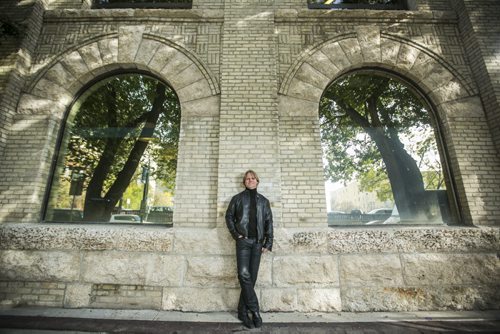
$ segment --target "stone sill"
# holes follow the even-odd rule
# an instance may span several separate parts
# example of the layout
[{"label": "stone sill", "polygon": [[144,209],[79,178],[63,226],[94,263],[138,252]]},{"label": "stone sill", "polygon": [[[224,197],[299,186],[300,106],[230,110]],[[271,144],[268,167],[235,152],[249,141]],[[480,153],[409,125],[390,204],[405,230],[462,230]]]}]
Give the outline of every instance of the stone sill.
[{"label": "stone sill", "polygon": [[[102,250],[148,252],[164,252],[174,254],[198,254],[230,255],[234,253],[234,242],[225,227],[212,228],[204,227],[180,227],[166,228],[160,225],[144,226],[108,225],[9,223],[0,224],[0,249],[29,250]],[[455,227],[443,226],[435,227],[423,226],[421,227],[400,227],[363,229],[353,228],[334,229],[330,228],[275,228],[275,241],[273,249],[273,255],[305,254],[330,255],[337,254],[372,253],[484,252],[500,252],[500,227]]]},{"label": "stone sill", "polygon": [[47,10],[44,14],[44,18],[45,22],[58,22],[71,21],[104,20],[111,19],[115,20],[124,19],[130,20],[135,19],[143,21],[158,20],[162,20],[203,21],[222,21],[224,17],[223,11],[206,9],[207,10],[190,9],[192,10],[178,9],[106,9],[92,10],[88,9],[82,10],[66,9],[61,10]]},{"label": "stone sill", "polygon": [[[344,10],[332,10],[310,9],[297,10],[293,9],[278,9],[270,12],[274,12],[275,22],[294,22],[298,21],[303,22],[317,22],[318,20],[328,22],[361,20],[365,22],[404,22],[427,23],[448,23],[456,24],[458,19],[455,11],[415,11],[393,10],[368,10],[364,9]],[[54,22],[71,21],[102,20],[111,19],[115,20],[124,19],[130,20],[135,19],[144,21],[155,20],[212,21],[224,21],[224,10],[202,9],[129,9],[101,9],[100,10],[90,9],[79,10],[73,9],[63,9],[47,10],[44,15],[44,20],[47,22],[56,21]]]},{"label": "stone sill", "polygon": [[367,22],[404,22],[427,23],[457,23],[457,14],[453,11],[415,11],[393,10],[368,10],[364,9],[344,10],[296,10],[292,9],[288,10],[283,9],[275,11],[275,20],[278,22],[287,22],[291,21],[310,22],[324,21],[328,22],[361,20]]}]

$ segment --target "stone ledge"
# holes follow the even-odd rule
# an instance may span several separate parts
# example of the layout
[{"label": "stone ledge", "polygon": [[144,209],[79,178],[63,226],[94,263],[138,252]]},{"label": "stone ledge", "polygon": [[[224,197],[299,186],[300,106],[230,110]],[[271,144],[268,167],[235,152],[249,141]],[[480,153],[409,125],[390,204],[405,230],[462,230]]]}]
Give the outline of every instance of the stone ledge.
[{"label": "stone ledge", "polygon": [[209,20],[223,21],[224,15],[222,10],[206,9],[201,10],[195,9],[144,9],[137,9],[129,8],[127,9],[107,9],[103,10],[95,9],[58,9],[45,11],[44,18],[45,22],[55,22],[59,23],[63,21],[69,21],[73,23],[77,20],[113,19],[114,21],[122,19],[140,19],[141,21],[148,20],[169,19],[176,20],[188,20],[197,22]]},{"label": "stone ledge", "polygon": [[172,250],[173,236],[172,229],[161,226],[118,226],[91,224],[87,225],[79,224],[10,223],[0,225],[0,249],[31,250],[101,250],[150,251],[168,252]]},{"label": "stone ledge", "polygon": [[[5,223],[0,225],[0,249],[23,250],[113,250],[147,252],[165,252],[173,254],[212,254],[226,255],[233,254],[233,242],[225,227],[215,228],[168,228],[158,225],[144,226],[97,224],[88,224]],[[431,227],[406,227],[392,226],[369,228],[275,228],[275,244],[272,256],[292,254],[312,255],[369,253],[464,252],[492,252],[500,250],[500,227],[451,227],[447,226]]]},{"label": "stone ledge", "polygon": [[461,227],[452,227],[445,226],[441,227],[411,227],[403,228],[399,227],[377,228],[363,230],[357,229],[333,229],[328,234],[328,245],[329,253],[335,254],[350,253],[371,253],[394,252],[401,253],[424,252],[479,252],[496,251],[500,250],[500,229],[495,227],[483,227],[479,228]]},{"label": "stone ledge", "polygon": [[454,11],[416,11],[394,10],[366,10],[362,9],[352,10],[336,10],[324,9],[326,10],[316,9],[313,10],[307,9],[300,10],[290,9],[275,10],[275,22],[305,21],[329,20],[329,22],[350,20],[374,21],[378,22],[385,21],[392,21],[417,22],[426,22],[431,21],[434,23],[452,23],[456,25],[457,17]]}]

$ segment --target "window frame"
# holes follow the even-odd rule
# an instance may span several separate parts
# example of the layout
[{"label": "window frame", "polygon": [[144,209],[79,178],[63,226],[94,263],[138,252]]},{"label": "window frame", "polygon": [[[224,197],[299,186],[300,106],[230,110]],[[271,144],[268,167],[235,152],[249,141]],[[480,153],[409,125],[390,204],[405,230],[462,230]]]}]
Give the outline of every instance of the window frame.
[{"label": "window frame", "polygon": [[[362,73],[383,76],[387,76],[394,80],[398,80],[409,88],[415,95],[419,96],[428,107],[433,127],[436,133],[435,137],[437,148],[443,163],[442,169],[445,181],[449,207],[449,221],[442,221],[442,226],[474,226],[471,224],[466,224],[464,219],[465,215],[458,195],[457,186],[455,179],[455,174],[450,162],[452,161],[446,148],[446,142],[443,129],[444,125],[437,111],[437,107],[425,93],[420,86],[402,74],[392,70],[375,66],[368,66],[347,71],[336,77],[326,86],[325,91],[335,82],[346,76]],[[435,224],[428,224],[423,223],[419,224],[393,224],[355,225],[350,226],[342,225],[327,225],[331,228],[343,228],[347,227],[362,228],[390,228],[407,226],[411,227],[436,226]]]},{"label": "window frame", "polygon": [[[46,218],[50,202],[52,187],[54,183],[58,165],[59,153],[63,144],[68,118],[75,104],[88,90],[98,83],[109,78],[122,75],[143,75],[157,80],[170,88],[177,98],[180,103],[177,93],[171,85],[163,79],[152,73],[144,70],[136,69],[116,69],[97,76],[93,78],[88,82],[82,86],[74,96],[72,101],[68,106],[61,121],[57,132],[56,143],[51,160],[51,164],[42,203],[40,214],[40,222],[44,224],[68,224],[79,225],[83,224],[102,225],[138,226],[136,223],[129,223],[102,221],[56,221],[46,220]],[[173,227],[174,221],[168,224],[151,222],[147,224],[140,224],[140,226],[159,226],[169,228]],[[181,123],[182,121],[182,106],[180,111]]]}]

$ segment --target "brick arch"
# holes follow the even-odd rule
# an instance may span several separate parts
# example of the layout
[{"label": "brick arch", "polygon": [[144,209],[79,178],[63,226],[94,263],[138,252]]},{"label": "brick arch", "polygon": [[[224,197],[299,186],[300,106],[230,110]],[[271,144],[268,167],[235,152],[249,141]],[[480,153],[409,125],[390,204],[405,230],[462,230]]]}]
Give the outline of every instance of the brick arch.
[{"label": "brick arch", "polygon": [[89,40],[65,52],[57,57],[49,64],[37,72],[32,83],[21,97],[18,106],[18,114],[50,114],[58,118],[62,118],[75,96],[88,83],[100,75],[117,69],[128,70],[139,69],[154,74],[169,84],[178,95],[183,115],[188,114],[211,114],[218,113],[218,97],[220,90],[218,83],[214,76],[198,57],[184,48],[170,41],[154,35],[144,33],[142,27],[122,27],[119,33]]},{"label": "brick arch", "polygon": [[[456,70],[441,57],[433,52],[413,42],[375,30],[371,27],[359,27],[356,33],[351,33],[336,39],[320,43],[302,52],[286,73],[279,90],[280,98],[280,111],[291,113],[298,112],[304,115],[304,110],[308,110],[311,115],[317,114],[319,101],[324,91],[331,82],[346,72],[365,67],[375,67],[389,70],[411,80],[432,102],[437,108],[439,113],[446,112],[447,104],[456,104],[455,102],[464,99],[471,103],[468,99],[478,94]],[[472,103],[477,105],[477,100]]]}]

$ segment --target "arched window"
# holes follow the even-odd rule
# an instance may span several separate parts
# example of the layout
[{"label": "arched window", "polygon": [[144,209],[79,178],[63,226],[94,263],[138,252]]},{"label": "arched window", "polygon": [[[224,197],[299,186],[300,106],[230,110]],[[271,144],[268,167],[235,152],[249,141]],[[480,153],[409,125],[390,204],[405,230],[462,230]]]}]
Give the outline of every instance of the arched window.
[{"label": "arched window", "polygon": [[177,96],[171,88],[157,79],[142,74],[132,73],[112,76],[97,82],[88,89],[76,100],[68,114],[58,153],[45,214],[45,221],[73,222],[77,221],[123,223],[155,223],[172,224],[172,219],[178,144],[180,125],[180,106]]},{"label": "arched window", "polygon": [[425,224],[436,224],[449,223],[453,218],[451,187],[449,180],[443,153],[439,144],[439,129],[428,105],[416,91],[400,79],[380,71],[368,71],[345,75],[332,83],[324,92],[320,105],[321,132],[324,157],[325,173],[327,177],[327,200],[329,225]]}]

